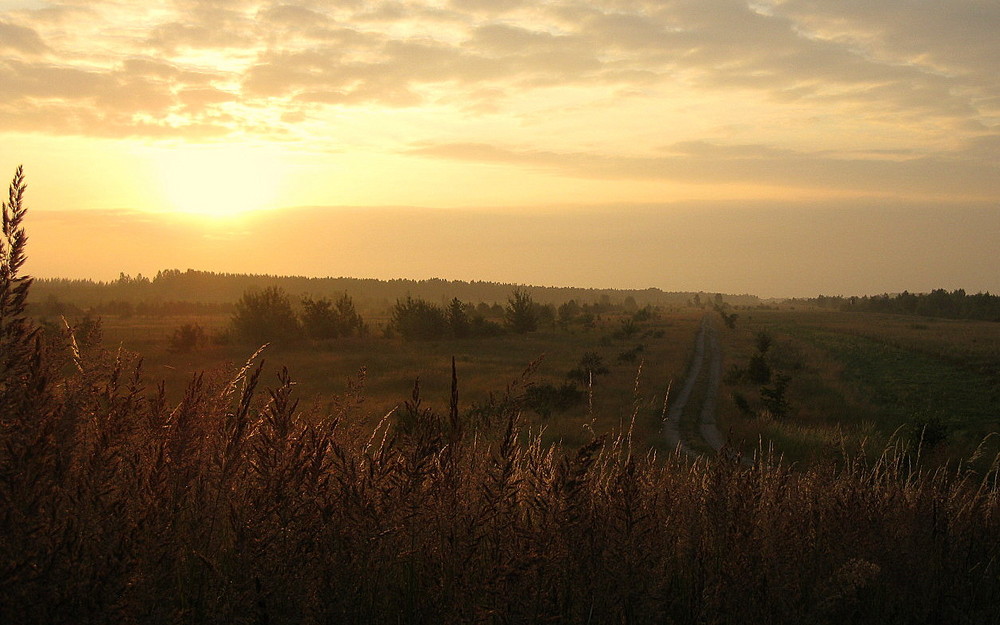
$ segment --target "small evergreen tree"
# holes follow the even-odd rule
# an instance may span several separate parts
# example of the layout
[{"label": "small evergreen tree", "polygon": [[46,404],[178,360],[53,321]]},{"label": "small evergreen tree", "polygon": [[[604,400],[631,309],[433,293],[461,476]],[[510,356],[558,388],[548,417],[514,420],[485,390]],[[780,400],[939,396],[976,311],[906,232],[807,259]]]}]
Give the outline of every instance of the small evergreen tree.
[{"label": "small evergreen tree", "polygon": [[365,335],[365,325],[363,319],[357,311],[351,297],[345,293],[336,302],[334,306],[336,317],[337,331],[340,336]]},{"label": "small evergreen tree", "polygon": [[323,340],[336,338],[339,333],[338,319],[330,299],[324,298],[314,300],[310,297],[305,297],[302,301],[303,311],[301,317],[301,325],[306,335],[310,338],[316,340]]},{"label": "small evergreen tree", "polygon": [[536,331],[538,323],[537,314],[532,298],[526,289],[515,288],[508,300],[508,304],[505,310],[505,320],[508,328],[514,332],[521,334]]},{"label": "small evergreen tree", "polygon": [[572,299],[558,306],[557,315],[559,324],[564,328],[568,327],[578,316],[580,313],[580,307],[576,301]]},{"label": "small evergreen tree", "polygon": [[458,298],[454,298],[449,304],[448,309],[448,319],[451,331],[455,338],[465,338],[470,335],[471,327],[470,320],[465,306]]},{"label": "small evergreen tree", "polygon": [[603,375],[607,375],[610,371],[605,365],[602,357],[595,352],[587,352],[581,359],[577,367],[567,373],[567,377],[578,382],[585,387],[591,386],[597,377]]},{"label": "small evergreen tree", "polygon": [[232,322],[233,333],[236,339],[254,345],[272,342],[285,342],[296,339],[300,334],[300,327],[287,293],[279,287],[272,286],[261,290],[251,289],[246,291],[236,304]]}]

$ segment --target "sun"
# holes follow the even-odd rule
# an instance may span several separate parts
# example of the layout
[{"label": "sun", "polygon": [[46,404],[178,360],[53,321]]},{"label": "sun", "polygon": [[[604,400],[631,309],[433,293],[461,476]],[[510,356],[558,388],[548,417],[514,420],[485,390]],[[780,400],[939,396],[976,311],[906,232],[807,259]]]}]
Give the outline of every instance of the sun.
[{"label": "sun", "polygon": [[279,203],[284,169],[280,155],[267,146],[239,145],[184,146],[162,151],[155,157],[155,166],[161,187],[162,201],[174,211],[210,218],[238,217],[247,213],[276,207]]}]

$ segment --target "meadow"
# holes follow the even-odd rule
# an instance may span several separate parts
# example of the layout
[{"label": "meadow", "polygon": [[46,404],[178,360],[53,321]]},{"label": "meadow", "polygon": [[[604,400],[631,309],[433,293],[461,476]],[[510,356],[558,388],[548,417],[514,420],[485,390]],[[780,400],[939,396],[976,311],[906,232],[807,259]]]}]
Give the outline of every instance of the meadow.
[{"label": "meadow", "polygon": [[[587,390],[586,402],[543,416],[526,409],[526,417],[534,429],[542,429],[544,441],[580,445],[590,440],[595,432],[606,432],[632,423],[636,438],[648,447],[666,450],[660,431],[664,398],[669,388],[683,379],[703,310],[675,309],[638,324],[627,337],[620,330],[628,315],[614,314],[595,319],[592,327],[575,326],[567,329],[552,324],[529,334],[463,339],[412,341],[381,336],[387,318],[369,318],[373,335],[268,346],[261,355],[266,362],[263,379],[273,381],[283,366],[296,373],[296,394],[309,409],[326,412],[348,403],[355,405],[357,417],[370,427],[409,397],[417,379],[424,399],[440,404],[451,401],[451,360],[455,358],[462,409],[473,409],[488,402],[491,395],[502,392],[508,384],[558,386],[568,381],[566,373],[577,367],[584,354],[597,354],[609,372],[596,378]],[[172,351],[168,339],[176,327],[199,324],[209,337],[228,331],[231,315],[217,314],[198,316],[106,316],[101,318],[101,349],[122,349],[142,356],[147,377],[164,380],[169,399],[179,401],[188,382],[201,371],[225,376],[245,361],[259,346],[229,342],[215,344],[210,340],[189,351]]]},{"label": "meadow", "polygon": [[[845,450],[878,453],[894,438],[920,443],[930,463],[991,458],[999,446],[994,433],[1000,430],[1000,327],[996,322],[941,319],[903,315],[788,308],[781,310],[747,310],[735,329],[724,333],[728,379],[720,406],[723,418],[737,440],[752,441],[764,440],[792,460],[803,462],[839,456]],[[766,358],[776,374],[789,376],[787,396],[791,409],[787,419],[749,418],[734,405],[733,394],[756,395],[757,386],[733,374],[734,368],[745,367],[757,350],[755,343],[763,332],[773,341]]]},{"label": "meadow", "polygon": [[[701,306],[660,309],[654,317],[635,324],[627,337],[620,330],[631,317],[620,312],[603,315],[588,327],[550,324],[526,334],[416,341],[382,337],[388,317],[371,318],[371,335],[269,346],[261,356],[266,361],[264,380],[273,380],[283,366],[296,373],[296,394],[308,409],[323,413],[352,403],[359,428],[370,428],[409,397],[418,379],[423,397],[440,405],[451,401],[451,361],[455,359],[461,409],[474,410],[510,384],[559,386],[586,353],[597,354],[608,369],[587,390],[587,402],[544,415],[525,408],[525,423],[543,434],[543,440],[579,447],[597,433],[632,429],[635,446],[658,451],[673,451],[663,435],[664,400],[669,388],[676,394],[687,374],[700,321],[707,314],[721,339],[725,373],[717,404],[720,428],[732,446],[751,456],[760,445],[795,463],[817,462],[863,452],[874,458],[897,439],[920,446],[927,465],[965,461],[983,470],[999,449],[1000,413],[1000,327],[997,323],[796,307],[725,308],[737,319],[730,329],[716,312]],[[198,324],[212,337],[230,329],[232,313],[200,316],[106,316],[101,319],[103,349],[120,348],[142,355],[147,377],[165,380],[169,399],[177,401],[191,378],[201,372],[226,376],[259,346],[209,340],[188,352],[171,350],[168,338],[178,326]],[[760,389],[770,383],[748,380],[745,373],[762,333],[772,342],[765,359],[775,378],[786,375],[788,414],[776,416],[761,409]],[[697,380],[682,425],[686,442],[702,453],[713,451],[698,439],[696,413],[709,391],[706,379]],[[748,398],[753,412],[740,411],[735,396]]]}]

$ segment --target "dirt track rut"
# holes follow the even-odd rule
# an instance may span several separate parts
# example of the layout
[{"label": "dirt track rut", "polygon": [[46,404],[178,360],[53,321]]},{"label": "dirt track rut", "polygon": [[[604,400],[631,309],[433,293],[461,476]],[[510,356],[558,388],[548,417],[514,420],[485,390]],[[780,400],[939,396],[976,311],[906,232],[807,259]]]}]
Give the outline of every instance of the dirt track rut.
[{"label": "dirt track rut", "polygon": [[[717,451],[726,443],[725,438],[719,430],[716,421],[716,408],[722,373],[722,363],[721,350],[716,330],[709,315],[705,315],[696,338],[694,356],[683,385],[677,397],[670,403],[663,427],[663,432],[668,444],[690,455],[698,455],[696,448],[708,447]],[[687,432],[695,428],[686,427],[683,436],[681,425],[686,413],[691,416],[693,412],[686,409],[693,392],[700,380],[705,380],[705,386],[701,408],[698,414],[698,425],[695,436],[701,439],[694,442],[688,438]]]}]

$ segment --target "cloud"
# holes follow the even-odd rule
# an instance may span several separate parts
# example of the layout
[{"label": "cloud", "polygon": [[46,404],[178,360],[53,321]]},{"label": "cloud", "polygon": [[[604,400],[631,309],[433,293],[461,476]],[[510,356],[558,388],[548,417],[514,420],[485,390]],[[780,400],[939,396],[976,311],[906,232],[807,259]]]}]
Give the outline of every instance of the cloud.
[{"label": "cloud", "polygon": [[[0,13],[0,77],[5,89],[0,118],[7,130],[198,139],[230,133],[276,132],[271,120],[282,119],[293,136],[298,119],[311,122],[298,138],[308,142],[318,120],[381,111],[398,126],[375,128],[394,147],[402,136],[455,150],[455,144],[495,144],[497,129],[523,133],[506,159],[545,170],[627,178],[725,180],[872,189],[881,178],[892,188],[994,193],[992,152],[960,147],[990,133],[1000,114],[1000,84],[994,68],[1000,53],[1000,4],[985,2],[762,0],[752,3],[733,0],[565,0],[554,4],[510,0],[412,0],[380,3],[307,0],[175,0],[150,6],[113,0],[62,2],[55,8]],[[699,133],[705,145],[735,144],[795,148],[795,152],[650,154],[658,144]],[[597,130],[635,124],[624,115],[649,116],[648,136],[633,134],[614,147],[609,129],[602,146],[588,145]],[[723,142],[704,120],[718,114],[717,128],[739,128],[742,136]],[[911,157],[875,155],[880,148],[911,150]],[[810,138],[794,138],[787,119],[793,118]],[[390,109],[411,109],[413,116],[394,116]],[[911,187],[902,180],[910,174],[921,177]]]},{"label": "cloud", "polygon": [[491,14],[499,14],[506,13],[525,6],[529,3],[524,0],[451,0],[450,6],[457,11],[476,11]]},{"label": "cloud", "polygon": [[289,5],[283,5],[262,8],[257,16],[261,21],[279,26],[308,30],[325,25],[330,22],[330,18],[326,15],[303,6]]},{"label": "cloud", "polygon": [[416,146],[407,152],[414,155],[480,163],[503,163],[530,168],[539,168],[564,176],[583,178],[658,180],[712,184],[740,183],[777,185],[807,189],[840,189],[866,194],[924,194],[971,198],[1000,197],[1000,165],[994,160],[980,158],[983,151],[996,149],[995,142],[982,141],[948,155],[901,158],[894,154],[874,153],[859,156],[801,152],[758,145],[725,146],[701,142],[682,142],[662,149],[665,155],[648,157],[618,156],[590,153],[563,153],[525,149],[513,149],[483,144],[458,143]]},{"label": "cloud", "polygon": [[0,49],[9,49],[32,55],[39,54],[46,52],[48,48],[36,31],[30,28],[18,25],[0,21]]},{"label": "cloud", "polygon": [[[117,68],[106,72],[41,62],[28,62],[12,59],[0,60],[0,83],[4,84],[5,98],[0,104],[0,119],[7,130],[32,130],[111,137],[120,136],[164,136],[180,134],[190,137],[216,136],[229,132],[230,127],[220,123],[222,116],[213,106],[233,100],[233,95],[206,85],[209,77],[196,73],[182,71],[171,65],[140,59],[127,59]],[[185,116],[171,115],[183,108],[189,113]]]}]

